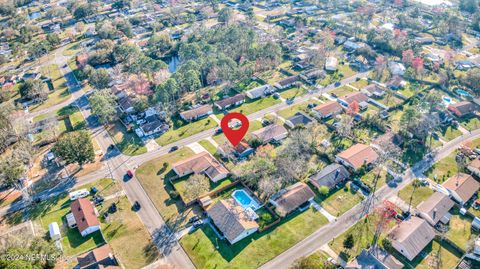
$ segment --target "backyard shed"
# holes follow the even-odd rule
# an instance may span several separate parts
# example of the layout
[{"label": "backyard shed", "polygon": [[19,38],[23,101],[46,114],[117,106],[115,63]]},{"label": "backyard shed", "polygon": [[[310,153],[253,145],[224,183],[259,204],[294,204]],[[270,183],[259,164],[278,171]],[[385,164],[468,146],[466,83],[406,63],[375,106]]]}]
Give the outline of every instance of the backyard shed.
[{"label": "backyard shed", "polygon": [[48,225],[48,226],[50,238],[53,240],[59,240],[61,239],[61,235],[59,227],[57,223],[58,222],[53,222]]}]

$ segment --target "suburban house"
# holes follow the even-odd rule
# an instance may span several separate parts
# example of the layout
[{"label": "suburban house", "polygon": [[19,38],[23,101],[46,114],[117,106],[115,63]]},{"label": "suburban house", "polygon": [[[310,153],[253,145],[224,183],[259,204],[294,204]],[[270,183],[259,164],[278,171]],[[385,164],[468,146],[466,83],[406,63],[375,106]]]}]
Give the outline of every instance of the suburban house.
[{"label": "suburban house", "polygon": [[389,237],[392,243],[392,247],[400,253],[411,262],[434,238],[435,233],[432,227],[424,220],[420,218],[414,216],[407,220],[402,222],[396,227],[392,231],[389,235]]},{"label": "suburban house", "polygon": [[476,108],[475,104],[471,102],[467,101],[463,101],[452,104],[451,103],[448,107],[448,110],[458,117],[462,117],[471,115],[475,112]]},{"label": "suburban house", "polygon": [[343,111],[343,108],[338,102],[334,101],[330,101],[325,103],[318,105],[314,108],[313,107],[313,112],[316,114],[318,118],[323,119],[339,114]]},{"label": "suburban house", "polygon": [[94,249],[77,257],[78,265],[74,268],[83,269],[92,269],[97,268],[114,269],[121,268],[118,263],[111,249],[108,244],[104,244],[104,245]]},{"label": "suburban house", "polygon": [[371,84],[361,89],[360,91],[368,96],[368,97],[381,98],[384,96],[385,96],[386,92],[377,85],[375,84]]},{"label": "suburban house", "polygon": [[264,144],[275,141],[277,142],[284,139],[288,136],[288,132],[286,128],[281,125],[276,124],[272,124],[265,127],[251,133],[252,138],[256,139],[262,143]]},{"label": "suburban house", "polygon": [[180,113],[180,117],[184,120],[188,122],[196,120],[209,115],[213,113],[212,106],[210,105],[203,105],[198,107],[197,107]]},{"label": "suburban house", "polygon": [[313,119],[309,116],[303,112],[299,111],[293,116],[286,119],[285,124],[292,129],[299,126],[306,126],[312,123],[313,121]]},{"label": "suburban house", "polygon": [[159,118],[158,115],[151,115],[153,116],[146,117],[145,120],[146,122],[140,126],[141,133],[140,131],[135,130],[137,134],[139,137],[152,135],[157,134],[162,134],[168,131],[169,129],[169,125],[164,121]]},{"label": "suburban house", "polygon": [[100,230],[100,223],[97,218],[97,213],[95,208],[91,202],[87,199],[83,198],[80,198],[71,203],[70,208],[75,220],[76,225],[79,231],[83,237],[87,236],[87,235]]},{"label": "suburban house", "polygon": [[223,110],[228,109],[232,107],[238,106],[244,103],[245,101],[245,96],[242,94],[237,94],[237,95],[220,100],[214,103],[214,104],[219,110]]},{"label": "suburban house", "polygon": [[336,155],[336,160],[337,162],[346,166],[354,170],[358,169],[365,165],[369,165],[376,161],[378,155],[372,147],[364,144],[356,144]]},{"label": "suburban house", "polygon": [[251,213],[250,213],[232,198],[229,199],[221,200],[212,206],[207,210],[207,214],[224,237],[228,240],[230,244],[234,244],[244,238],[252,234],[257,231],[259,227]]},{"label": "suburban house", "polygon": [[474,175],[480,178],[480,159],[474,159],[474,160],[470,162],[470,163],[467,167],[468,170]]},{"label": "suburban house", "polygon": [[363,249],[361,253],[353,260],[344,267],[347,269],[369,268],[370,269],[402,269],[405,265],[397,259],[395,257],[379,247],[375,247],[374,249]]},{"label": "suburban house", "polygon": [[457,173],[449,178],[449,179],[441,185],[448,190],[449,194],[451,195],[453,199],[462,205],[468,201],[478,190],[480,186],[480,183],[477,181],[470,175],[463,173]]},{"label": "suburban house", "polygon": [[254,152],[254,150],[245,140],[241,140],[238,145],[234,146],[228,143],[225,143],[221,145],[217,148],[217,150],[222,156],[227,157],[234,156],[238,158],[245,158],[247,157]]},{"label": "suburban house", "polygon": [[315,196],[315,194],[308,185],[302,182],[298,182],[280,191],[274,195],[269,200],[271,204],[275,206],[275,210],[279,215],[283,217],[292,212],[303,205],[305,207],[309,206],[309,202],[312,201]]},{"label": "suburban house", "polygon": [[299,76],[291,76],[279,81],[274,85],[276,88],[281,90],[287,88],[296,84],[299,80]]},{"label": "suburban house", "polygon": [[202,152],[188,158],[175,163],[172,166],[173,171],[180,177],[183,177],[192,174],[204,174],[210,178],[213,182],[217,182],[227,177],[230,172],[208,152]]},{"label": "suburban house", "polygon": [[425,201],[421,202],[417,207],[417,216],[418,216],[427,221],[430,225],[435,226],[439,221],[446,225],[449,221],[451,214],[447,212],[454,206],[454,202],[450,198],[449,196],[444,194],[440,192],[435,192]]},{"label": "suburban house", "polygon": [[321,170],[310,177],[309,180],[311,184],[318,188],[325,186],[331,189],[335,187],[349,178],[350,174],[344,166],[336,163],[334,163],[327,166]]},{"label": "suburban house", "polygon": [[338,59],[334,57],[329,57],[326,59],[325,66],[325,70],[333,72],[337,70],[338,68]]},{"label": "suburban house", "polygon": [[393,76],[397,75],[399,76],[403,76],[406,70],[405,66],[401,63],[393,61],[389,61],[387,65],[390,72]]},{"label": "suburban house", "polygon": [[323,79],[326,75],[325,71],[320,69],[310,69],[300,74],[300,77],[307,83],[312,84],[318,79]]},{"label": "suburban house", "polygon": [[367,102],[369,98],[368,97],[368,96],[363,93],[359,92],[351,92],[339,98],[338,97],[338,102],[345,107],[348,107],[351,103],[356,102],[359,104],[360,109],[364,110],[364,109],[368,108],[368,104]]},{"label": "suburban house", "polygon": [[402,77],[398,76],[394,76],[386,83],[387,87],[393,90],[398,90],[404,88],[407,84],[407,83]]},{"label": "suburban house", "polygon": [[129,114],[129,113],[133,113],[135,110],[133,104],[133,103],[130,97],[126,96],[118,100],[118,108],[119,108],[121,112]]},{"label": "suburban house", "polygon": [[274,87],[271,86],[267,84],[267,85],[260,86],[247,91],[246,94],[247,97],[251,99],[255,99],[267,96],[275,91]]}]

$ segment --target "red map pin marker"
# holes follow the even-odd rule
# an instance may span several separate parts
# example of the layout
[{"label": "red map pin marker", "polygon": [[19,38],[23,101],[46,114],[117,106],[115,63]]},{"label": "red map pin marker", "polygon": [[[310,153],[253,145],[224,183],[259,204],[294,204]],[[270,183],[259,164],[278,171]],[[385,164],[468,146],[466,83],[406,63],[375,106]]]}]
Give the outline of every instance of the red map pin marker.
[{"label": "red map pin marker", "polygon": [[[221,121],[220,126],[227,139],[228,139],[233,146],[237,146],[240,142],[244,137],[248,130],[249,126],[249,121],[247,117],[240,113],[236,112],[231,112],[223,117]],[[233,129],[229,126],[229,122],[234,119],[238,120],[242,123],[240,128],[236,130],[231,130]]]}]

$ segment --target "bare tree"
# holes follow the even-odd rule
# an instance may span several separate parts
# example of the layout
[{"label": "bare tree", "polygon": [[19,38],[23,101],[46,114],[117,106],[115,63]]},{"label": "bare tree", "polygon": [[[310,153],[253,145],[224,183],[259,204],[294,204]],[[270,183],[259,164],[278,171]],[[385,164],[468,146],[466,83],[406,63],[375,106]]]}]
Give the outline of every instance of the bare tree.
[{"label": "bare tree", "polygon": [[195,199],[209,190],[210,186],[209,179],[204,176],[204,175],[199,174],[195,174],[193,175],[187,179],[187,182],[185,186],[185,194],[188,200],[189,201]]}]

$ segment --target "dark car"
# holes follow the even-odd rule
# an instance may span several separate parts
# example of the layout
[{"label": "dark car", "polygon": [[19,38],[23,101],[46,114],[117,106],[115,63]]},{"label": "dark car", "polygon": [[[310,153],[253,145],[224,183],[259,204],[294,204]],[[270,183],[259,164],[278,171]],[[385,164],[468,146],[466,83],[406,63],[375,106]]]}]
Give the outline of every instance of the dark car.
[{"label": "dark car", "polygon": [[310,103],[306,106],[310,109],[311,109],[317,106],[315,103]]},{"label": "dark car", "polygon": [[221,128],[217,128],[215,131],[215,134],[219,134],[223,133],[223,130]]},{"label": "dark car", "polygon": [[37,204],[41,202],[41,198],[39,197],[36,197],[36,199],[35,197],[33,201],[35,201],[33,202]]},{"label": "dark car", "polygon": [[115,203],[113,203],[109,206],[108,211],[110,214],[117,212],[115,211],[117,211],[117,207]]},{"label": "dark car", "polygon": [[91,187],[90,191],[92,194],[96,194],[98,191],[96,187],[94,186],[92,187]]},{"label": "dark car", "polygon": [[337,87],[339,87],[341,84],[341,82],[335,82],[334,86]]},{"label": "dark car", "polygon": [[265,119],[263,119],[262,122],[262,126],[265,127],[271,124],[271,122],[269,120]]},{"label": "dark car", "polygon": [[169,152],[173,152],[179,149],[179,147],[178,146],[174,146],[170,148]]},{"label": "dark car", "polygon": [[132,207],[134,211],[136,211],[140,210],[141,206],[139,202],[137,201],[135,201]]},{"label": "dark car", "polygon": [[197,220],[199,221],[194,222],[192,226],[193,226],[194,229],[196,229],[200,227],[201,225],[202,227],[203,221],[201,220]]},{"label": "dark car", "polygon": [[130,170],[129,169],[126,173],[128,177],[132,178],[134,175],[132,171]]},{"label": "dark car", "polygon": [[193,223],[201,219],[200,218],[199,216],[194,216],[192,217],[188,220],[188,223]]},{"label": "dark car", "polygon": [[105,199],[101,196],[97,195],[98,196],[94,196],[93,201],[95,205],[99,205],[104,202]]},{"label": "dark car", "polygon": [[108,148],[110,150],[114,149],[115,148],[114,144],[110,144]]}]

